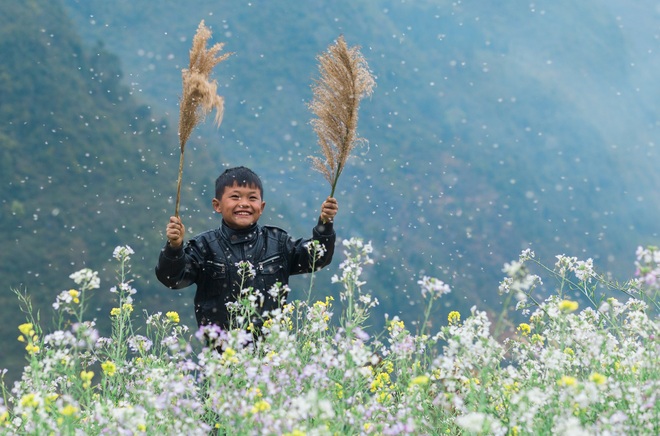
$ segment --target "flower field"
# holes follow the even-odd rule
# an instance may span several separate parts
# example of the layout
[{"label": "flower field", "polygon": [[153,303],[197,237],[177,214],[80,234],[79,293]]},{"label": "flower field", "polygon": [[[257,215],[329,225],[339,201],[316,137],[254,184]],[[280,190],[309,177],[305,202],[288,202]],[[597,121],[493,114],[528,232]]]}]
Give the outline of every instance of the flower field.
[{"label": "flower field", "polygon": [[[544,266],[528,249],[517,260],[505,265],[500,289],[506,310],[494,321],[475,306],[469,313],[451,312],[439,331],[425,331],[434,304],[451,289],[440,280],[424,276],[418,281],[426,306],[418,331],[412,332],[397,316],[387,320],[385,330],[376,335],[368,334],[365,325],[378,300],[364,291],[360,272],[371,263],[371,244],[355,239],[343,241],[345,257],[333,281],[342,287],[340,302],[328,297],[313,302],[311,286],[307,301],[292,301],[269,315],[258,335],[253,332],[260,292],[247,288],[234,309],[236,328],[226,332],[210,326],[193,333],[180,324],[178,312],[150,313],[135,308],[129,269],[132,249],[118,246],[113,253],[119,265],[118,284],[109,290],[116,294],[117,305],[108,313],[113,327],[109,337],[103,337],[85,312],[101,285],[95,272],[86,268],[71,275],[75,288],[57,294],[53,306],[58,328],[46,332],[32,312],[29,296],[16,292],[27,319],[17,330],[18,339],[25,343],[26,363],[21,379],[12,386],[2,385],[0,404],[0,434],[43,434],[330,435],[361,434],[392,435],[482,434],[495,435],[562,434],[660,434],[660,356],[658,294],[660,287],[660,251],[652,246],[637,251],[637,277],[621,285],[594,271],[592,262],[559,255],[553,267]],[[550,297],[540,298],[541,289],[552,289]]]}]

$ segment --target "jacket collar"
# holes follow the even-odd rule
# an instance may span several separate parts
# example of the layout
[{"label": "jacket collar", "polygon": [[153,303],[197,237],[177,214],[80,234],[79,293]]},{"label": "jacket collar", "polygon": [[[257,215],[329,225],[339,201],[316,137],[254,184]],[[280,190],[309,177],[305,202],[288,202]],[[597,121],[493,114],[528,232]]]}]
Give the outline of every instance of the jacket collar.
[{"label": "jacket collar", "polygon": [[258,227],[257,223],[255,223],[249,227],[244,229],[233,229],[228,226],[223,219],[221,229],[221,231],[229,242],[232,244],[238,244],[242,243],[249,242],[256,240],[258,232]]}]

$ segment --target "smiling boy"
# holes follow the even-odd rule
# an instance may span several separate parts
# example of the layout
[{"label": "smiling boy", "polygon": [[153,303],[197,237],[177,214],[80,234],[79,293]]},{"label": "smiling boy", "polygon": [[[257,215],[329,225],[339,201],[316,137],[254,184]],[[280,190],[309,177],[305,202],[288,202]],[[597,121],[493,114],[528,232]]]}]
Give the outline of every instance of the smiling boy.
[{"label": "smiling boy", "polygon": [[[194,300],[196,318],[199,326],[214,324],[224,329],[236,327],[231,325],[232,315],[227,305],[237,301],[242,290],[250,287],[259,294],[258,318],[250,320],[257,330],[269,312],[281,306],[287,297],[283,293],[274,291],[287,284],[290,275],[308,273],[328,265],[332,259],[336,237],[333,227],[333,220],[338,210],[337,200],[329,196],[322,204],[320,216],[310,239],[293,239],[283,230],[276,227],[259,225],[258,221],[264,210],[263,189],[260,178],[247,167],[236,167],[225,170],[216,180],[215,197],[212,201],[213,209],[223,217],[219,228],[206,231],[192,238],[184,245],[185,227],[179,217],[171,217],[166,228],[167,243],[161,251],[156,269],[156,275],[159,281],[169,288],[180,289],[196,283],[197,289]],[[324,247],[316,255],[309,247],[310,241],[317,241]],[[245,265],[251,265],[251,274],[245,274]]]}]

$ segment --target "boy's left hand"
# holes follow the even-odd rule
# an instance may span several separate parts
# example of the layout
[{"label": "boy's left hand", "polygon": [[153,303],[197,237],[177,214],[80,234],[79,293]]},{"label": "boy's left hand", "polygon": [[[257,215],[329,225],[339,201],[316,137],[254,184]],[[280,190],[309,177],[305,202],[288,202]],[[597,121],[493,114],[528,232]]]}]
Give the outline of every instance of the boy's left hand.
[{"label": "boy's left hand", "polygon": [[332,222],[338,211],[338,204],[336,199],[332,197],[328,197],[323,203],[321,207],[321,213],[320,217],[323,222]]}]

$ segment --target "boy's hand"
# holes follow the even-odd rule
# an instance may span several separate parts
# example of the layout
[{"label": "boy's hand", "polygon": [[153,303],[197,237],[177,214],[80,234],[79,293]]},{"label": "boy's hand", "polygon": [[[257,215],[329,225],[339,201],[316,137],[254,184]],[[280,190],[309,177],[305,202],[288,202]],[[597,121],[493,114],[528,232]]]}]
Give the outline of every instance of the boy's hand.
[{"label": "boy's hand", "polygon": [[327,223],[328,222],[332,222],[338,211],[338,204],[336,199],[332,197],[328,197],[323,203],[321,207],[321,213],[320,217],[322,222]]},{"label": "boy's hand", "polygon": [[183,244],[185,233],[185,227],[181,221],[179,217],[172,216],[166,228],[166,235],[172,248],[180,248]]}]

